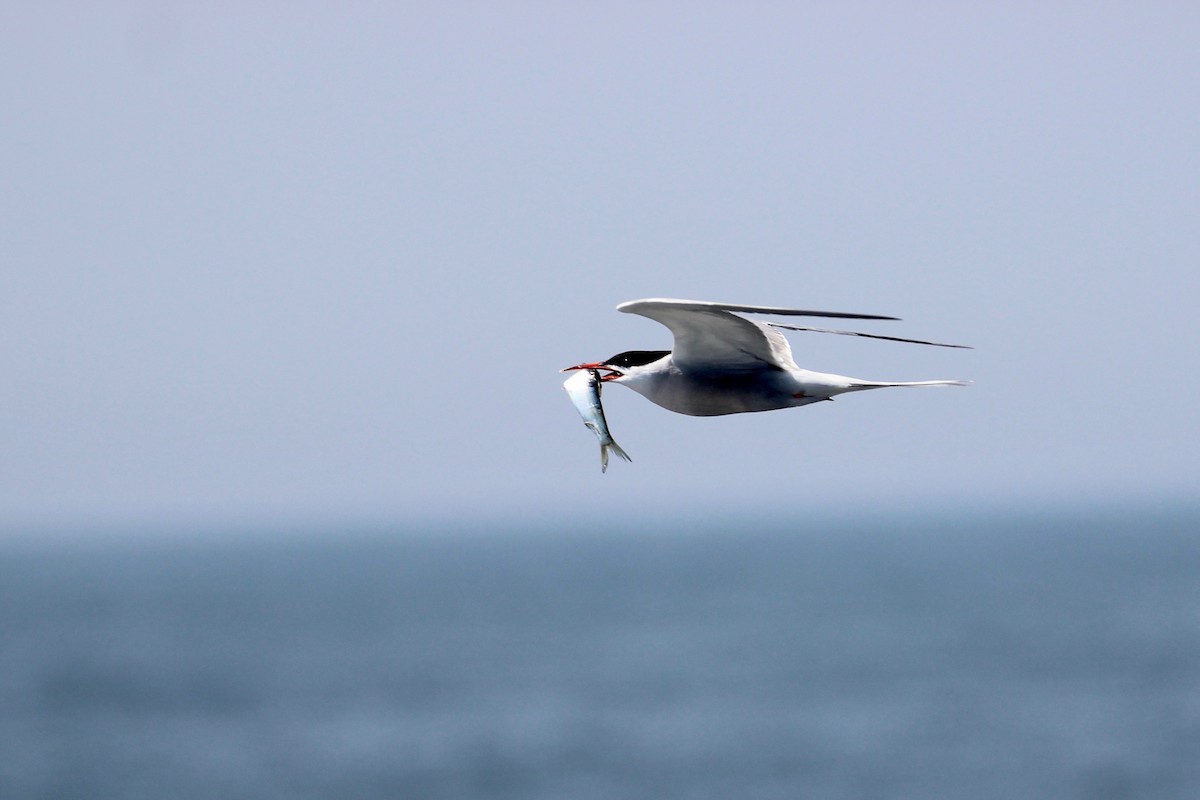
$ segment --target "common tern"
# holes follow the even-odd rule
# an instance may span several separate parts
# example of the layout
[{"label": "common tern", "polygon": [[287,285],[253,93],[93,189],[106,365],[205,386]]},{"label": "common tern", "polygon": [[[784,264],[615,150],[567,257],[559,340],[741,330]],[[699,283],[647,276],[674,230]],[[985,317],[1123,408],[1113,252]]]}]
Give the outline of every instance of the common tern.
[{"label": "common tern", "polygon": [[954,348],[966,346],[839,330],[753,321],[733,312],[775,315],[895,321],[896,317],[659,298],[623,302],[616,310],[648,317],[666,326],[674,336],[673,350],[626,351],[600,362],[583,363],[561,370],[604,370],[601,380],[629,387],[652,402],[671,411],[691,416],[712,416],[796,407],[829,400],[844,393],[889,387],[966,385],[964,381],[944,380],[897,382],[873,381],[802,369],[795,363],[787,340],[780,329],[822,332]]}]

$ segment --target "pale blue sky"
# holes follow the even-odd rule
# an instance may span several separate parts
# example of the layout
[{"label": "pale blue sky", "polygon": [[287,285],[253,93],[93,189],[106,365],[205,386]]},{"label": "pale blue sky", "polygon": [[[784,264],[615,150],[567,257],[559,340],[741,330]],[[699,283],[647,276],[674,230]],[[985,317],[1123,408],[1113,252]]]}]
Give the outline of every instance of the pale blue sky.
[{"label": "pale blue sky", "polygon": [[[205,6],[135,2],[9,7],[0,30],[0,229],[3,239],[0,429],[0,525],[290,524],[424,519],[620,517],[632,505],[656,503],[657,514],[818,512],[1193,500],[1198,473],[1196,311],[1200,303],[1200,10],[1192,4],[713,3],[283,4]],[[975,345],[964,352],[799,333],[790,336],[800,366],[876,379],[971,378],[970,389],[876,392],[810,408],[707,420],[675,416],[618,387],[604,394],[612,431],[634,460],[599,474],[596,444],[560,388],[559,367],[629,349],[669,347],[666,329],[612,309],[619,302],[653,295],[903,316],[869,330]]]}]

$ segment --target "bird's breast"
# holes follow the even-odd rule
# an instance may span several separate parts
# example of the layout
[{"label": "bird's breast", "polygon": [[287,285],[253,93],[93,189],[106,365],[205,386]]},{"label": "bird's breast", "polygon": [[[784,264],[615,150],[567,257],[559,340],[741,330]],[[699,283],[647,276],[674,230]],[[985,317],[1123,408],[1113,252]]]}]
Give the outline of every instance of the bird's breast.
[{"label": "bird's breast", "polygon": [[692,416],[712,416],[773,410],[796,405],[795,400],[782,384],[783,373],[775,370],[750,373],[734,373],[690,374],[673,369],[652,375],[639,376],[638,380],[621,382],[656,404],[674,412]]}]

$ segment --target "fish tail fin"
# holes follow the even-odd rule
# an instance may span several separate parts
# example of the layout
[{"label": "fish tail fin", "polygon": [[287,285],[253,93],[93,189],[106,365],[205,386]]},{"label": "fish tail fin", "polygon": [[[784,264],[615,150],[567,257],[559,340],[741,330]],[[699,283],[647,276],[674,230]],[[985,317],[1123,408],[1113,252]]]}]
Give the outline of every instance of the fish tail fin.
[{"label": "fish tail fin", "polygon": [[632,460],[628,455],[615,441],[610,439],[608,443],[602,447],[602,473],[606,470],[608,459],[608,450],[611,449],[617,455],[628,462],[632,462]]}]

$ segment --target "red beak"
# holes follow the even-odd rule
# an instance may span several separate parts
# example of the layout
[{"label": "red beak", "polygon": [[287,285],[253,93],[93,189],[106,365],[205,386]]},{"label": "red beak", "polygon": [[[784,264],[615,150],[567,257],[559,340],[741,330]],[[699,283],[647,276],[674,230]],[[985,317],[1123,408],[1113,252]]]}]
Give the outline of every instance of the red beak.
[{"label": "red beak", "polygon": [[561,372],[585,369],[606,370],[610,374],[605,374],[601,375],[601,381],[606,381],[621,377],[623,375],[620,371],[597,362],[591,362],[565,368],[560,370]]}]

